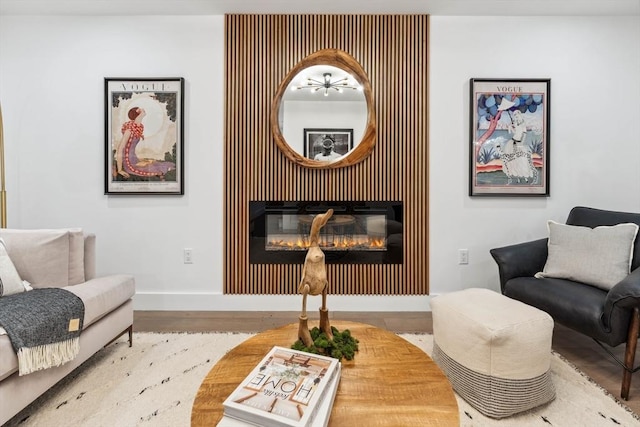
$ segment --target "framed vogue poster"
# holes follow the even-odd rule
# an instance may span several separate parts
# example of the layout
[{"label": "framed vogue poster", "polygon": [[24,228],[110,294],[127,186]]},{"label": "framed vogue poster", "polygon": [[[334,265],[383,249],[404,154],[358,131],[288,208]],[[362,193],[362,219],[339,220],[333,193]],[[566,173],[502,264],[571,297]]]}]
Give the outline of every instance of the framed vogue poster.
[{"label": "framed vogue poster", "polygon": [[354,147],[353,136],[353,129],[338,129],[318,128],[314,129],[308,128],[304,128],[304,156],[310,159],[322,161],[332,161],[340,158],[349,152]]},{"label": "framed vogue poster", "polygon": [[470,79],[470,165],[469,196],[549,196],[550,134],[550,79]]},{"label": "framed vogue poster", "polygon": [[133,194],[184,195],[183,138],[184,78],[105,78],[105,194]]}]

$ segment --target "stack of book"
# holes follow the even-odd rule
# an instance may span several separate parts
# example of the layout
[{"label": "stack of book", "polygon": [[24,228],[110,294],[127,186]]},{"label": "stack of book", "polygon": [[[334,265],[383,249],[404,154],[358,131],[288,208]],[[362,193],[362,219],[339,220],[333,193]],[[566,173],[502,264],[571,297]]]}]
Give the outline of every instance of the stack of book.
[{"label": "stack of book", "polygon": [[276,346],[272,348],[262,360],[228,397],[223,403],[224,415],[217,427],[263,426],[270,427],[323,427],[327,425],[340,379],[341,365],[337,359]]}]

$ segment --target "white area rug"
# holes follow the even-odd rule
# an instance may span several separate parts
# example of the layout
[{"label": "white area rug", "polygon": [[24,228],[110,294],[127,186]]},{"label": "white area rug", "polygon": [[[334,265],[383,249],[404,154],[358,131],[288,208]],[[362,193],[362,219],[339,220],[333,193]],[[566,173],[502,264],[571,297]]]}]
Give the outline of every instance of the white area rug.
[{"label": "white area rug", "polygon": [[[65,426],[99,427],[158,426],[174,427],[189,426],[192,403],[200,384],[211,368],[227,351],[248,338],[251,334],[216,333],[204,334],[163,334],[135,333],[133,348],[129,348],[124,338],[99,352],[68,377],[11,420],[6,426],[44,427]],[[459,398],[461,426],[500,426],[507,427],[530,426],[595,427],[640,425],[640,419],[621,405],[608,393],[554,354],[552,364],[553,379],[557,390],[557,398],[550,404],[517,416],[498,421],[484,417]],[[430,354],[432,347],[432,335],[401,334],[404,338]]]}]

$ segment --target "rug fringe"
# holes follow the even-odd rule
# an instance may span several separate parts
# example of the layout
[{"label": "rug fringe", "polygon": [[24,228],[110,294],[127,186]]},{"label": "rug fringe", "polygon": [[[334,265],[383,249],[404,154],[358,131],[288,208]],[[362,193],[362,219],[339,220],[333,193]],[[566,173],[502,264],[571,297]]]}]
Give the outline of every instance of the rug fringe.
[{"label": "rug fringe", "polygon": [[52,367],[57,367],[74,359],[79,353],[79,337],[75,337],[64,341],[31,347],[30,348],[24,347],[19,350],[17,354],[19,369],[19,377],[27,374]]}]

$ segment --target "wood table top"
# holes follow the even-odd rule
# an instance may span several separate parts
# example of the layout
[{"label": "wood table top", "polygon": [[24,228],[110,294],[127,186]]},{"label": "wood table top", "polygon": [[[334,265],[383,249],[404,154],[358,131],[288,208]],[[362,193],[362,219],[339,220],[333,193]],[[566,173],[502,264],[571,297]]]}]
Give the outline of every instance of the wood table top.
[{"label": "wood table top", "polygon": [[[349,329],[354,337],[359,340],[359,350],[352,361],[343,360],[341,377],[328,426],[459,426],[459,411],[451,385],[445,375],[426,353],[394,333],[366,324],[346,321],[332,320],[331,324],[340,330]],[[192,408],[191,427],[214,427],[223,416],[223,402],[228,396],[274,345],[289,347],[297,338],[298,322],[281,327],[265,331],[250,338],[231,350],[215,365],[204,379],[198,391]]]}]

